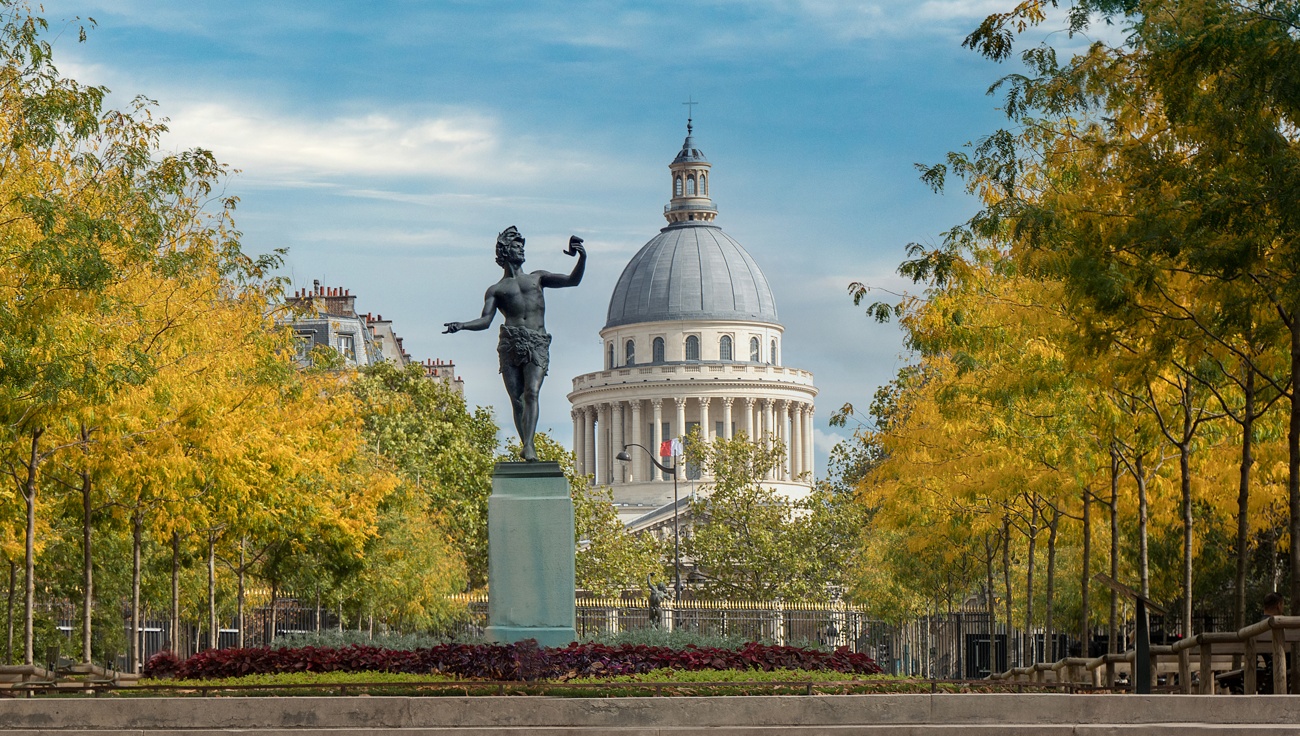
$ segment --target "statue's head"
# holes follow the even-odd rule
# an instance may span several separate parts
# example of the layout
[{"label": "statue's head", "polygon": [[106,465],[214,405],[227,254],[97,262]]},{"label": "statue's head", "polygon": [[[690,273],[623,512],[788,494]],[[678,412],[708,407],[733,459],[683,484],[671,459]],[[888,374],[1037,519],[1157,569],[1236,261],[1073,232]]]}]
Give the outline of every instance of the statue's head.
[{"label": "statue's head", "polygon": [[525,240],[514,226],[510,226],[499,234],[496,243],[496,263],[503,268],[510,262],[522,263],[524,259],[524,248]]}]

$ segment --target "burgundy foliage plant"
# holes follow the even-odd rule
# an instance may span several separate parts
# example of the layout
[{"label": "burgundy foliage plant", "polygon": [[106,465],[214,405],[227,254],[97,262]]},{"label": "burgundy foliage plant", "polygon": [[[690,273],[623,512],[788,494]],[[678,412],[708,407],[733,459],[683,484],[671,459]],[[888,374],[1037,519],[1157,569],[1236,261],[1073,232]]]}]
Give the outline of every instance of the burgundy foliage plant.
[{"label": "burgundy foliage plant", "polygon": [[463,678],[508,681],[567,678],[577,676],[634,674],[664,668],[692,671],[709,670],[762,670],[787,669],[826,670],[855,674],[876,674],[882,671],[870,657],[843,647],[831,652],[802,648],[751,643],[737,650],[692,646],[681,649],[654,646],[577,643],[558,648],[541,648],[532,640],[509,645],[485,644],[448,644],[412,650],[393,650],[361,645],[343,647],[255,648],[204,650],[182,662],[170,652],[161,652],[148,660],[143,675],[152,678],[207,679],[293,672],[380,672],[451,675]]}]

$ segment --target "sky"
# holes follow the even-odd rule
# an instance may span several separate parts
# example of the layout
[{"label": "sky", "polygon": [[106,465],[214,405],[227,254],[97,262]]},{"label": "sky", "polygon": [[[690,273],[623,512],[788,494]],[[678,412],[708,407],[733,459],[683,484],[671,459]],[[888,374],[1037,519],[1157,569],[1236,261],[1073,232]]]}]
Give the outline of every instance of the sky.
[{"label": "sky", "polygon": [[[602,367],[600,332],[614,283],[631,256],[663,227],[662,208],[670,196],[668,165],[681,145],[691,98],[696,142],[712,164],[711,188],[720,226],[748,249],[770,281],[785,330],[783,363],[815,373],[818,474],[823,474],[829,449],[850,431],[828,426],[830,414],[847,402],[865,411],[875,390],[909,361],[897,326],[873,323],[847,294],[850,281],[864,281],[883,299],[915,287],[895,275],[909,242],[932,244],[976,210],[973,199],[955,190],[936,196],[918,180],[915,162],[931,163],[992,131],[1004,120],[987,88],[1014,67],[990,63],[959,44],[986,14],[1013,5],[1007,0],[699,0],[692,2],[397,0],[367,3],[309,0],[178,2],[155,0],[54,0],[44,5],[61,73],[111,90],[108,104],[123,107],[140,95],[155,101],[154,114],[170,119],[167,151],[204,147],[235,169],[223,192],[240,197],[236,219],[248,252],[288,248],[284,271],[292,290],[313,284],[351,289],[359,310],[390,318],[411,356],[455,361],[470,405],[493,406],[504,439],[514,433],[497,367],[495,330],[443,335],[442,323],[477,317],[485,288],[501,276],[492,256],[496,233],[515,224],[528,240],[528,270],[568,271],[573,261],[560,253],[573,233],[585,239],[590,259],[581,286],[547,294],[547,325],[554,338],[539,427],[569,445],[571,378]],[[92,19],[86,42],[77,42],[77,28]]]}]

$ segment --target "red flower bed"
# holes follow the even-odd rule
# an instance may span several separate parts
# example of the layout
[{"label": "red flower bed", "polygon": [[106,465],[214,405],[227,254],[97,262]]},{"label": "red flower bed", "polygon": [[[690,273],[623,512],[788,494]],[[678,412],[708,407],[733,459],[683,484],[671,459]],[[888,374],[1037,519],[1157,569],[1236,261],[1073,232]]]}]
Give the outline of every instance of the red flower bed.
[{"label": "red flower bed", "polygon": [[181,661],[169,652],[161,652],[148,660],[143,676],[154,678],[204,679],[291,672],[389,672],[423,674],[437,673],[475,679],[510,680],[548,679],[579,675],[614,675],[642,673],[661,668],[688,670],[759,670],[788,669],[827,670],[858,674],[876,674],[882,671],[869,656],[842,648],[833,652],[752,643],[736,650],[688,646],[684,649],[639,645],[613,646],[579,642],[562,648],[540,648],[532,641],[508,645],[484,644],[449,644],[407,651],[357,645],[344,647],[258,648],[208,650]]}]

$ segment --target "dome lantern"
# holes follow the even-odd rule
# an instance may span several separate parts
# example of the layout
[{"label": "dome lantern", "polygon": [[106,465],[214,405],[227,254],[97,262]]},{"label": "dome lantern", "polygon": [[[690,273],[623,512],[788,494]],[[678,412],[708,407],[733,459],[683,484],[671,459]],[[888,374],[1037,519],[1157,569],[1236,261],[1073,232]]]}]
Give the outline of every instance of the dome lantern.
[{"label": "dome lantern", "polygon": [[691,221],[711,222],[716,218],[717,210],[709,196],[709,164],[702,151],[695,147],[692,120],[688,117],[686,137],[680,151],[670,165],[672,184],[672,197],[664,209],[664,215],[670,224]]}]

